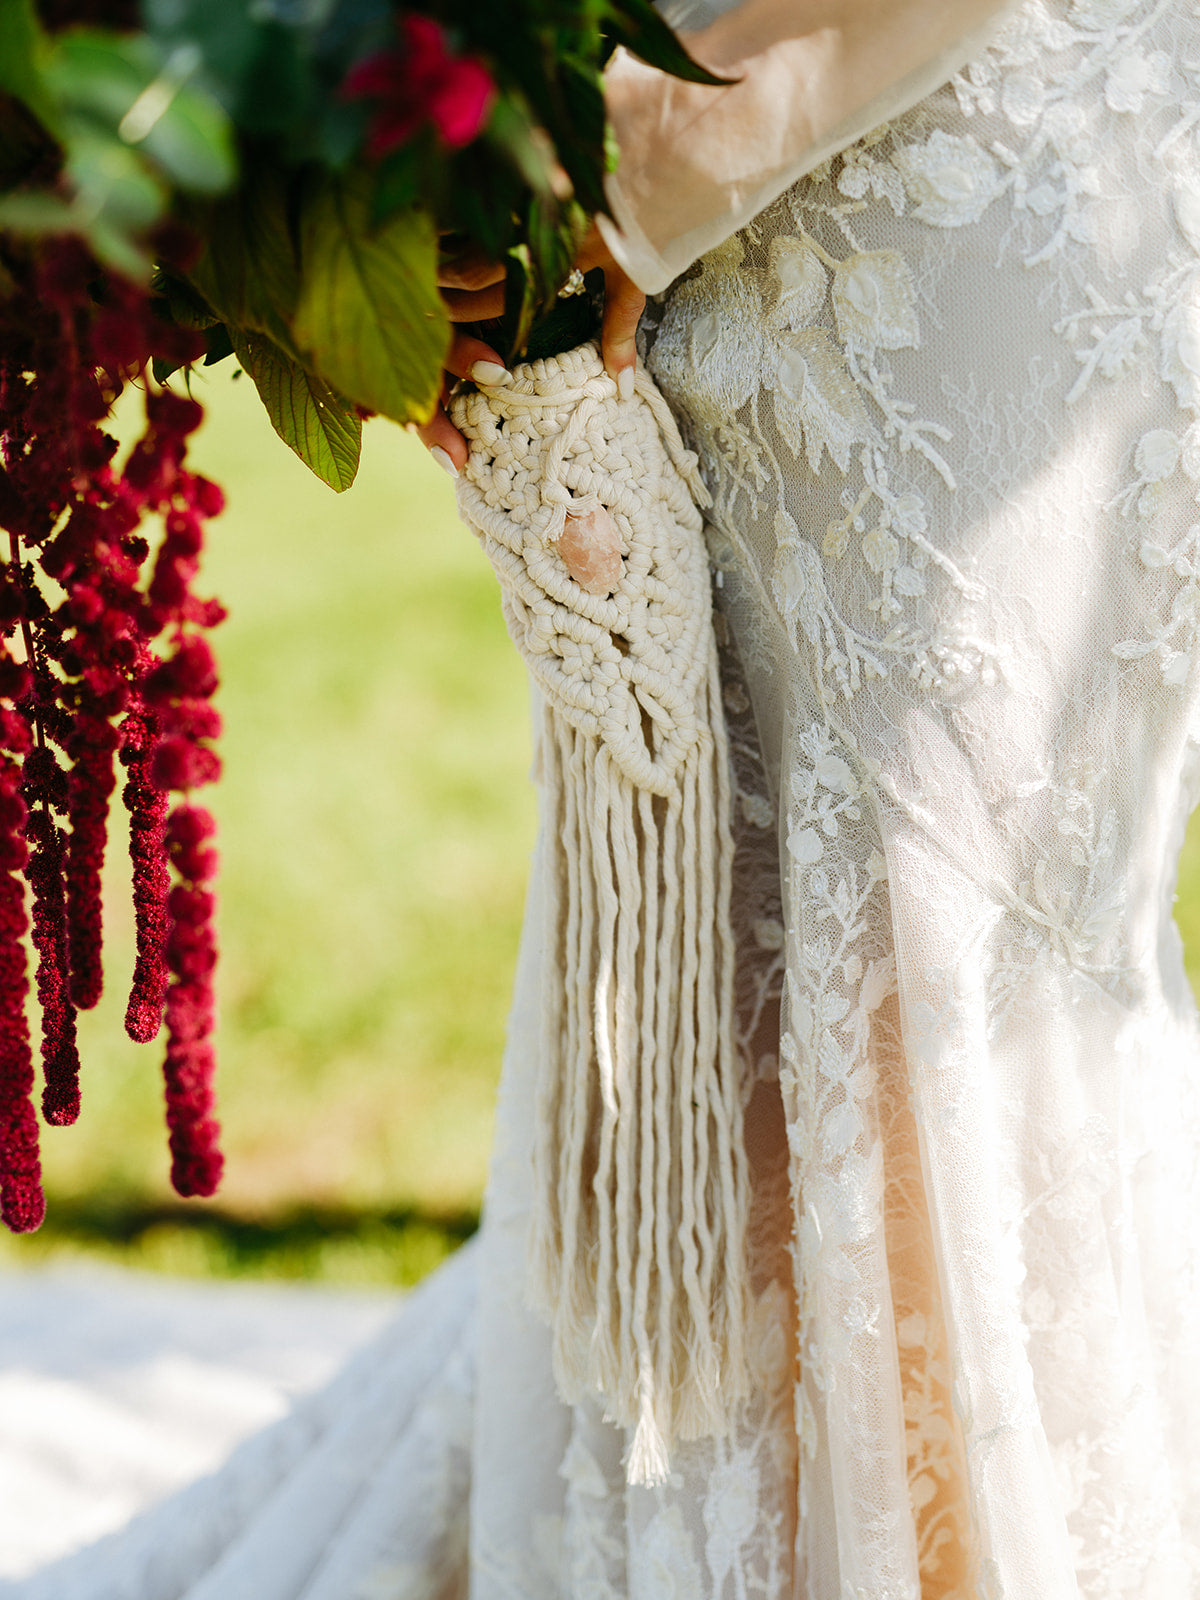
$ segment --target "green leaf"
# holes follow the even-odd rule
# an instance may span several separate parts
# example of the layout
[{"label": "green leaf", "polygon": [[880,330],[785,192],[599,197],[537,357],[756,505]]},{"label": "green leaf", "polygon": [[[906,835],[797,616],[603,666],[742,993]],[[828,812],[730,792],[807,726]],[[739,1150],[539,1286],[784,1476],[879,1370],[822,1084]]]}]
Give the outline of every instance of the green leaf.
[{"label": "green leaf", "polygon": [[522,242],[509,250],[506,263],[504,319],[508,348],[505,358],[510,360],[524,351],[538,308],[537,287],[528,245]]},{"label": "green leaf", "polygon": [[567,57],[559,65],[569,115],[563,123],[548,123],[548,129],[571,180],[579,203],[590,213],[608,210],[603,187],[603,156],[607,122],[601,81],[597,73],[584,62]]},{"label": "green leaf", "polygon": [[234,111],[261,41],[262,25],[252,14],[255,8],[247,4],[247,0],[142,0],[141,11],[146,32],[160,48],[169,50],[182,44],[197,46],[202,53],[204,82],[214,89],[227,111]]},{"label": "green leaf", "polygon": [[539,293],[544,302],[550,302],[569,274],[588,229],[589,220],[587,212],[576,202],[547,204],[535,196],[528,206],[526,233],[535,270],[539,280]]},{"label": "green leaf", "polygon": [[219,319],[191,285],[171,271],[160,267],[155,272],[152,282],[152,287],[161,304],[159,308],[172,321],[182,327],[204,331],[217,324]]},{"label": "green leaf", "polygon": [[296,308],[300,289],[299,263],[289,217],[288,186],[284,172],[274,165],[257,168],[252,182],[242,190],[241,201],[247,251],[253,271],[248,276],[248,311],[263,318],[273,336],[272,321],[289,325]]},{"label": "green leaf", "polygon": [[[587,215],[578,204],[543,203],[536,195],[528,201],[520,243],[509,250],[505,294],[505,327],[510,357],[527,354],[533,329],[568,303],[557,300],[557,292],[567,278],[587,226]],[[583,321],[577,314],[582,308],[574,307],[570,314],[558,318],[556,324],[565,327]],[[576,344],[589,335],[581,334]],[[571,347],[564,343],[559,349]]]},{"label": "green leaf", "polygon": [[614,129],[610,124],[606,126],[604,148],[604,170],[607,175],[617,172],[620,160],[620,150]]},{"label": "green leaf", "polygon": [[12,195],[7,225],[27,232],[72,231],[83,235],[104,264],[135,279],[145,279],[151,264],[143,242],[148,229],[165,214],[169,186],[206,192],[227,187],[236,175],[231,132],[223,112],[211,98],[184,83],[198,59],[194,50],[166,61],[145,37],[76,29],[47,42],[21,25],[22,11],[16,0],[0,0],[0,25],[14,26],[20,47],[10,56],[6,37],[0,69],[18,92],[28,93],[28,75],[34,43],[45,60],[39,81],[54,109],[53,128],[65,151],[64,174],[70,194],[66,201],[50,195]]},{"label": "green leaf", "polygon": [[340,494],[350,487],[357,473],[361,447],[361,421],[353,406],[316,376],[260,334],[233,335],[233,347],[242,366],[255,383],[276,432],[319,478]]},{"label": "green leaf", "polygon": [[519,234],[519,215],[528,199],[527,187],[512,166],[500,156],[494,147],[481,139],[458,154],[451,170],[450,180],[435,212],[440,226],[470,242],[490,260],[501,261]]},{"label": "green leaf", "polygon": [[325,102],[319,109],[319,115],[314,134],[314,150],[317,157],[324,165],[339,170],[348,167],[364,143],[368,119],[367,108],[360,102],[352,104],[338,100]]},{"label": "green leaf", "polygon": [[25,182],[34,173],[52,170],[55,162],[55,140],[24,103],[0,88],[0,192]]},{"label": "green leaf", "polygon": [[70,203],[56,196],[43,193],[13,193],[0,198],[0,228],[23,234],[73,231],[78,223],[78,215]]},{"label": "green leaf", "polygon": [[150,268],[149,259],[123,226],[106,219],[101,210],[84,215],[77,200],[69,202],[57,196],[43,193],[13,193],[0,198],[0,228],[19,234],[79,233],[87,239],[97,257],[106,265],[131,278],[144,280]]},{"label": "green leaf", "polygon": [[57,133],[57,113],[53,98],[46,88],[38,60],[45,53],[46,41],[38,23],[32,0],[0,0],[0,89],[21,101],[49,131]]},{"label": "green leaf", "polygon": [[609,0],[605,20],[605,31],[612,43],[621,45],[648,64],[683,80],[714,87],[726,86],[736,81],[713,74],[690,57],[680,41],[649,0]]},{"label": "green leaf", "polygon": [[360,405],[401,422],[428,420],[437,404],[450,331],[447,313],[436,286],[437,235],[431,217],[416,209],[398,213],[374,230],[370,226],[372,199],[369,175],[357,172],[344,180],[321,180],[309,194],[301,216],[301,292],[292,330],[296,345],[323,378]]},{"label": "green leaf", "polygon": [[543,132],[539,138],[537,125],[522,96],[507,93],[497,100],[484,134],[485,139],[503,153],[534,192],[544,196],[552,196],[554,191],[554,167],[553,152]]},{"label": "green leaf", "polygon": [[419,202],[425,170],[413,143],[400,148],[381,161],[376,169],[371,218],[372,227],[383,223],[391,216],[411,208]]},{"label": "green leaf", "polygon": [[318,92],[307,50],[295,30],[262,18],[255,49],[248,65],[234,113],[239,127],[244,133],[262,137],[277,135],[306,142],[315,128],[318,108]]},{"label": "green leaf", "polygon": [[[200,194],[220,194],[233,187],[238,172],[231,125],[215,101],[190,88],[173,89],[171,74],[166,70],[149,85],[120,123],[120,130],[128,142],[136,144],[184,191]],[[141,127],[148,124],[147,131],[142,135]]]},{"label": "green leaf", "polygon": [[288,191],[285,176],[277,167],[258,165],[236,195],[202,211],[195,220],[205,240],[205,250],[188,277],[218,319],[236,327],[263,333],[293,355],[290,327],[299,294],[299,269],[288,216]]},{"label": "green leaf", "polygon": [[145,38],[120,36],[92,30],[74,30],[58,37],[51,47],[45,73],[47,83],[58,102],[90,117],[114,131],[142,91],[153,81],[160,62]]},{"label": "green leaf", "polygon": [[215,323],[206,330],[206,350],[203,362],[204,367],[213,366],[234,355],[234,347],[227,328],[223,323]]},{"label": "green leaf", "polygon": [[84,236],[104,265],[135,279],[146,279],[151,263],[140,242],[140,235],[163,214],[166,199],[162,187],[134,153],[113,138],[95,134],[88,128],[76,128],[69,120],[66,124],[68,155],[65,171],[73,192],[69,200],[48,193],[12,192],[0,199],[0,227],[27,234],[74,232]]},{"label": "green leaf", "polygon": [[69,119],[68,124],[66,174],[75,193],[74,208],[85,223],[96,217],[107,225],[134,234],[144,231],[164,213],[166,200],[164,187],[132,150],[113,136]]},{"label": "green leaf", "polygon": [[237,167],[229,119],[214,99],[188,82],[202,61],[197,47],[183,44],[164,58],[145,36],[126,36],[79,30],[64,35],[56,41],[46,69],[46,82],[66,114],[93,122],[99,129],[113,133],[126,145],[140,149],[172,182],[188,192],[216,194],[228,189],[236,179]]},{"label": "green leaf", "polygon": [[125,228],[108,223],[102,218],[97,218],[80,229],[97,259],[115,271],[137,282],[145,281],[151,266],[149,257]]}]

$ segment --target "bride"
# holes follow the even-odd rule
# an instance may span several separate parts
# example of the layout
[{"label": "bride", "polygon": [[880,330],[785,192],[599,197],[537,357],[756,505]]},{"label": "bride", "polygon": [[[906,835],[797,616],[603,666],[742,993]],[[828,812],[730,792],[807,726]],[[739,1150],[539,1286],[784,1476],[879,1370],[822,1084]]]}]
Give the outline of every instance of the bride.
[{"label": "bride", "polygon": [[[621,151],[611,208],[582,263],[609,269],[605,358],[614,377],[632,365],[632,320],[648,290],[643,356],[700,461],[735,792],[735,989],[750,1190],[748,1396],[723,1431],[675,1446],[664,1483],[627,1482],[627,1438],[596,1397],[557,1397],[548,1331],[524,1296],[542,997],[553,983],[542,889],[559,840],[544,833],[533,875],[501,1092],[496,1150],[482,1235],[409,1299],[385,1338],[320,1397],[238,1452],[220,1474],[24,1586],[24,1600],[620,1600],[1193,1600],[1200,1592],[1200,1037],[1170,911],[1176,858],[1200,776],[1200,144],[1200,12],[1182,0],[895,0],[749,0],[676,13],[699,59],[738,82],[721,91],[680,85],[623,56],[609,68],[609,106]],[[487,316],[487,273],[446,286],[457,318]],[[467,444],[444,416],[426,434],[451,472],[466,466]],[[497,353],[464,338],[451,359],[462,374]]]}]

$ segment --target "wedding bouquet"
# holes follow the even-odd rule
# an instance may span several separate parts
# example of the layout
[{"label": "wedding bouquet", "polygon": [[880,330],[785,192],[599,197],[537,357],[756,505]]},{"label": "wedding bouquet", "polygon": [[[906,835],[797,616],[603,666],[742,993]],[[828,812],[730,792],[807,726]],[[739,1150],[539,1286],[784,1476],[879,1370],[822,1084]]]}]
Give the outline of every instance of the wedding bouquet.
[{"label": "wedding bouquet", "polygon": [[[0,566],[0,1215],[16,1231],[36,1228],[43,1217],[24,935],[36,954],[45,1119],[67,1124],[79,1113],[75,1011],[96,1004],[102,985],[100,887],[108,804],[121,765],[130,826],[138,952],[126,1022],[131,1037],[148,1042],[166,1024],[165,1075],[174,1185],[181,1194],[212,1194],[221,1173],[212,1095],[213,819],[193,794],[218,775],[215,659],[206,636],[224,612],[194,591],[206,520],[222,509],[221,490],[186,466],[187,441],[202,415],[187,386],[189,367],[234,358],[255,383],[275,430],[331,489],[346,490],[357,471],[364,415],[421,422],[438,404],[451,329],[436,285],[440,257],[470,250],[506,264],[506,312],[499,339],[509,358],[567,350],[594,331],[593,298],[557,299],[589,215],[603,209],[607,146],[601,72],[617,44],[678,75],[714,82],[687,57],[647,0],[521,0],[502,6],[431,0],[419,10],[367,0],[0,0],[0,527],[8,537]],[[145,431],[122,461],[105,427],[113,400],[131,382],[144,388]],[[141,531],[144,518],[161,519],[161,537]]]}]

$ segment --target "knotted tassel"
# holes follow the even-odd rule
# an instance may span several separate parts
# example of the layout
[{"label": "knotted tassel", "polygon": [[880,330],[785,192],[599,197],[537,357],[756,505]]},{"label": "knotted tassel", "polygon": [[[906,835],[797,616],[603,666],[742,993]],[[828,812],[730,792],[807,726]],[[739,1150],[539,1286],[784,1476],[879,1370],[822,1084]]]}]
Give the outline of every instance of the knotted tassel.
[{"label": "knotted tassel", "polygon": [[517,369],[513,385],[457,396],[452,415],[472,446],[457,501],[498,574],[508,629],[541,694],[544,711],[536,734],[550,850],[547,925],[551,932],[536,1136],[531,1271],[532,1301],[552,1326],[556,1382],[568,1403],[599,1394],[611,1421],[634,1431],[626,1465],[630,1483],[664,1482],[674,1441],[724,1434],[746,1389],[744,1256],[748,1198],[739,1072],[733,1039],[730,775],[710,611],[709,575],[699,510],[708,498],[662,398],[646,374],[638,372],[633,399],[622,403],[594,344]]}]

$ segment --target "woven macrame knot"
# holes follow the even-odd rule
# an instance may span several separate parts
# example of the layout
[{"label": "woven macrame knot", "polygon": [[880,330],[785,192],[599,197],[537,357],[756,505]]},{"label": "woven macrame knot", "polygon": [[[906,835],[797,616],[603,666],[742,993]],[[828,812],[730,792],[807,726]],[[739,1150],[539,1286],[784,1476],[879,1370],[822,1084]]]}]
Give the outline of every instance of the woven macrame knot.
[{"label": "woven macrame knot", "polygon": [[695,713],[696,687],[706,674],[709,643],[709,578],[697,502],[708,498],[657,388],[639,371],[634,400],[622,403],[594,344],[556,358],[520,367],[509,387],[460,395],[453,403],[454,419],[471,440],[471,453],[459,489],[459,512],[478,532],[501,581],[509,628],[542,692],[580,732],[605,740],[622,770],[637,786],[664,797],[674,791],[677,768],[701,736]]},{"label": "woven macrame knot", "polygon": [[517,369],[512,385],[456,396],[451,414],[471,445],[458,488],[459,508],[498,573],[508,628],[542,697],[537,760],[543,783],[546,955],[531,1238],[530,1297],[552,1327],[556,1380],[566,1401],[599,1396],[609,1417],[630,1431],[627,1471],[631,1482],[663,1482],[674,1440],[726,1433],[746,1388],[744,1245],[748,1199],[739,1066],[733,1040],[733,942],[729,913],[732,855],[729,765],[711,623],[708,567],[699,508],[708,498],[660,394],[641,372],[632,399],[622,402],[593,345]]}]

